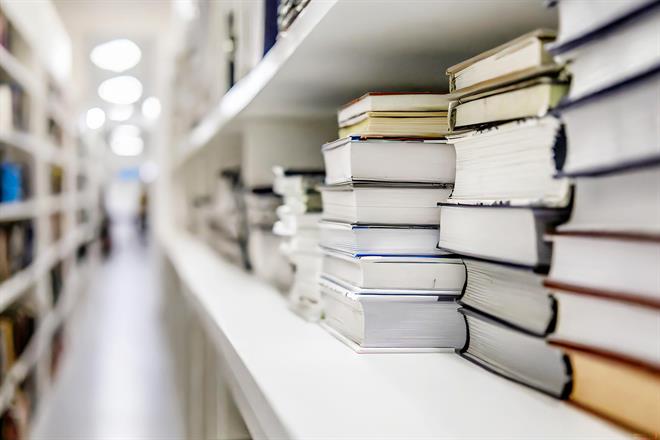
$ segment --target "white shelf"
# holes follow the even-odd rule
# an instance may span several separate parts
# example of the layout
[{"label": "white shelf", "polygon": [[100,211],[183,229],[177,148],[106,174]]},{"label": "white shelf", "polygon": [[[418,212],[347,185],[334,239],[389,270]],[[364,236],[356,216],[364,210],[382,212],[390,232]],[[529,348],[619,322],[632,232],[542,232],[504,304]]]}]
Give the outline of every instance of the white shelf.
[{"label": "white shelf", "polygon": [[256,67],[227,93],[221,101],[180,145],[179,165],[205,147],[209,141],[222,132],[236,129],[243,117],[290,116],[304,117],[324,115],[330,117],[340,105],[370,90],[446,90],[446,67],[538,27],[556,27],[556,11],[548,10],[539,0],[526,2],[506,0],[477,1],[379,2],[376,11],[374,3],[366,1],[328,0],[312,1]]},{"label": "white shelf", "polygon": [[19,84],[22,86],[25,91],[35,97],[41,96],[42,92],[38,85],[39,83],[33,74],[17,59],[4,47],[0,46],[0,69],[3,70]]},{"label": "white shelf", "polygon": [[0,203],[0,221],[7,221],[23,219],[34,217],[37,215],[37,203],[33,200],[25,200],[27,201],[9,202]]},{"label": "white shelf", "polygon": [[41,139],[36,136],[22,132],[0,132],[0,144],[5,144],[21,150],[35,157],[40,157],[45,161],[60,165],[64,165],[67,160],[66,154],[60,149],[54,146],[49,142]]},{"label": "white shelf", "polygon": [[628,435],[612,425],[572,406],[491,374],[454,354],[356,354],[317,325],[305,322],[287,309],[285,300],[276,290],[219,258],[204,244],[186,233],[169,231],[160,235],[161,242],[199,313],[201,319],[227,363],[231,382],[235,384],[236,399],[250,429],[269,438],[373,438],[401,438],[493,437],[505,438],[560,437],[622,438]]},{"label": "white shelf", "polygon": [[11,277],[0,284],[0,311],[3,310],[23,295],[28,288],[30,288],[37,278],[34,264],[30,266],[11,276]]}]

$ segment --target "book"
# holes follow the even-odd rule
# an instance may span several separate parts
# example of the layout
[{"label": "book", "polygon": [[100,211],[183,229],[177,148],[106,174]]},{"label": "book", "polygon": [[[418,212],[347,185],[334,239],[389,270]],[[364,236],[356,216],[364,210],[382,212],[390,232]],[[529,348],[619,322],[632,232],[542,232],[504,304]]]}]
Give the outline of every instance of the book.
[{"label": "book", "polygon": [[554,41],[556,35],[555,31],[547,29],[538,29],[475,56],[469,59],[448,68],[446,73],[449,78],[450,92],[463,91],[472,91],[489,88],[494,85],[505,83],[513,76],[518,80],[533,76],[547,67],[556,68],[552,56],[544,49],[547,43]]},{"label": "book", "polygon": [[23,186],[24,178],[24,166],[16,162],[4,161],[0,165],[0,203],[18,202],[24,199],[24,190]]},{"label": "book", "polygon": [[556,42],[548,47],[551,52],[566,50],[573,45],[589,38],[607,28],[618,24],[645,13],[649,7],[653,6],[656,0],[597,1],[591,0],[573,0],[569,1],[560,0],[551,3],[558,5],[559,27],[559,32]]},{"label": "book", "polygon": [[543,116],[556,106],[568,91],[568,84],[546,76],[525,81],[501,88],[459,98],[452,102],[449,118],[451,130],[455,129],[479,126],[488,123],[501,122],[530,117],[538,117]]},{"label": "book", "polygon": [[[562,231],[585,232],[595,231],[660,236],[660,208],[658,204],[660,197],[660,165],[648,165],[620,170],[597,176],[587,175],[574,177],[575,182],[573,200],[573,207],[569,222],[557,228]],[[625,200],[625,209],[622,209],[622,200]]]},{"label": "book", "polygon": [[571,365],[573,380],[572,391],[569,398],[574,404],[651,438],[656,437],[660,431],[660,418],[656,415],[660,414],[660,371],[648,367],[591,351],[579,350],[572,347],[560,346],[569,359]]},{"label": "book", "polygon": [[337,119],[340,126],[346,121],[367,113],[376,112],[431,112],[446,111],[449,104],[448,96],[444,94],[440,94],[428,92],[369,92],[341,107],[337,113]]},{"label": "book", "polygon": [[442,203],[441,207],[440,228],[438,247],[447,251],[484,259],[530,267],[546,268],[550,262],[551,245],[543,239],[545,234],[568,219],[569,209],[559,209],[501,206],[473,206]]},{"label": "book", "polygon": [[388,139],[351,136],[325,144],[322,148],[326,171],[325,183],[329,185],[354,181],[416,182],[439,183],[453,183],[455,172],[455,156],[454,147],[445,140],[432,140]]},{"label": "book", "polygon": [[490,127],[449,138],[456,150],[456,179],[449,203],[484,205],[494,205],[501,204],[527,206],[566,207],[570,202],[571,190],[568,179],[554,178],[557,158],[564,154],[564,143],[560,121],[551,115],[541,118],[532,118]]},{"label": "book", "polygon": [[461,305],[477,310],[483,314],[502,321],[514,327],[539,336],[544,336],[553,330],[556,320],[556,304],[550,293],[549,289],[543,285],[545,276],[528,268],[511,265],[499,264],[467,258],[463,258],[467,273],[464,292],[459,301]]},{"label": "book", "polygon": [[571,368],[569,359],[560,348],[549,345],[544,338],[529,334],[505,325],[473,310],[462,308],[458,311],[465,316],[468,328],[468,335],[466,345],[459,351],[462,356],[487,370],[506,378],[530,387],[557,398],[565,399],[571,392]]},{"label": "book", "polygon": [[347,120],[340,124],[339,133],[340,138],[351,136],[392,137],[425,138],[434,138],[446,136],[450,132],[446,111],[438,112],[368,112]]},{"label": "book", "polygon": [[567,150],[565,162],[559,169],[563,175],[572,175],[600,174],[619,169],[660,161],[660,119],[654,116],[660,113],[660,101],[656,98],[660,92],[660,66],[654,70],[582,98],[567,101],[558,108],[565,126],[567,141]]},{"label": "book", "polygon": [[548,340],[576,347],[594,350],[647,365],[660,371],[660,348],[656,337],[660,324],[660,307],[653,307],[626,301],[624,297],[614,298],[610,295],[601,296],[593,292],[589,293],[552,288],[553,295],[557,302],[557,324]]},{"label": "book", "polygon": [[573,232],[559,232],[551,235],[553,246],[552,265],[546,285],[552,288],[563,289],[616,298],[623,298],[643,305],[660,306],[660,281],[658,277],[658,267],[660,267],[660,237],[635,236],[630,234]]},{"label": "book", "polygon": [[281,238],[272,232],[272,226],[268,228],[256,226],[250,226],[248,232],[247,250],[251,269],[256,276],[273,285],[281,291],[285,291],[289,289],[293,279],[293,269],[289,261],[281,256],[280,250]]},{"label": "book", "polygon": [[647,7],[644,12],[627,19],[605,27],[584,37],[579,41],[573,41],[571,45],[566,43],[555,48],[553,52],[563,63],[570,63],[571,79],[569,98],[576,99],[590,94],[623,81],[654,68],[660,64],[660,47],[657,23],[660,18],[660,5],[656,3]]},{"label": "book", "polygon": [[323,201],[323,219],[354,224],[417,224],[426,225],[437,224],[439,216],[439,210],[437,203],[446,200],[450,195],[452,188],[452,184],[393,184],[373,182],[365,183],[354,182],[320,187]]},{"label": "book", "polygon": [[386,290],[432,290],[450,292],[456,295],[462,291],[466,276],[465,268],[460,258],[448,255],[438,256],[355,256],[334,251],[327,251],[323,253],[322,268],[323,275],[332,279],[339,284],[349,285],[361,289],[369,289],[382,292]]},{"label": "book", "polygon": [[456,311],[458,307],[454,300],[436,295],[378,295],[356,294],[330,281],[321,279],[321,290],[325,307],[325,324],[363,348],[394,348],[413,349],[448,348],[452,349],[461,347],[465,344],[466,330],[464,321]]},{"label": "book", "polygon": [[338,222],[322,221],[320,225],[321,229],[321,238],[320,245],[325,248],[357,256],[380,255],[405,255],[418,256],[447,254],[436,247],[438,228],[437,224],[424,226],[416,225],[358,225]]}]

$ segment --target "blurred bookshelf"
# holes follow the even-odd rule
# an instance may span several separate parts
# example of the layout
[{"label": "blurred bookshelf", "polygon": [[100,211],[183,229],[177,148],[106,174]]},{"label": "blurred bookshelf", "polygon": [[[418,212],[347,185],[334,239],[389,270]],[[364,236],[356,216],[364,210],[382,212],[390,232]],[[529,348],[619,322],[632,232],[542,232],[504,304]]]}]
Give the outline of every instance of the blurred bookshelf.
[{"label": "blurred bookshelf", "polygon": [[[76,120],[69,104],[69,82],[52,70],[52,59],[47,59],[43,49],[65,32],[51,3],[31,4],[2,1],[0,7],[0,96],[3,115],[0,127],[0,159],[2,163],[2,197],[0,201],[0,320],[2,324],[2,360],[0,379],[0,413],[3,429],[13,426],[21,436],[26,436],[36,413],[47,398],[54,379],[61,349],[65,344],[72,311],[78,304],[95,261],[97,206],[90,201],[98,190],[92,177],[84,189],[76,186],[76,176],[91,174],[85,148],[79,149],[79,144],[86,142],[77,133]],[[35,32],[30,20],[34,13],[41,13],[42,32]],[[87,210],[88,222],[81,224],[76,221],[76,208]],[[83,259],[76,258],[82,248],[90,250]]]},{"label": "blurred bookshelf", "polygon": [[[630,434],[616,425],[574,406],[509,382],[451,354],[356,354],[316,324],[305,321],[292,313],[277,281],[254,273],[240,256],[245,250],[244,238],[260,228],[245,218],[234,218],[246,193],[273,187],[272,167],[278,165],[308,169],[324,169],[319,146],[336,138],[338,107],[370,91],[422,91],[447,92],[446,68],[537,28],[557,29],[557,11],[539,2],[494,1],[486,2],[380,2],[375,12],[372,2],[329,1],[290,2],[302,6],[269,50],[253,42],[265,40],[262,25],[266,2],[247,5],[240,2],[198,3],[196,17],[181,19],[180,47],[173,61],[170,141],[160,163],[165,171],[158,191],[169,200],[158,217],[157,234],[168,263],[163,285],[168,286],[168,321],[178,363],[178,386],[185,399],[188,436],[192,438],[417,438],[504,436],[509,437],[625,437]],[[279,267],[283,256],[267,256],[264,266]],[[252,13],[253,21],[240,19]]]}]

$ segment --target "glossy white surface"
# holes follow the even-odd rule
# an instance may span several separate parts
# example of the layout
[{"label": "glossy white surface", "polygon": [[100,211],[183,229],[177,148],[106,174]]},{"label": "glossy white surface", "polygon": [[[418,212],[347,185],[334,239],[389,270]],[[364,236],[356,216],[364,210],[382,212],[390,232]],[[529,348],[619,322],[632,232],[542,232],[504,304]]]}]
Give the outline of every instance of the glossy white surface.
[{"label": "glossy white surface", "polygon": [[236,388],[237,400],[250,430],[267,436],[306,439],[349,438],[396,439],[453,437],[548,438],[620,438],[626,435],[612,425],[568,405],[489,373],[454,354],[356,354],[317,325],[304,321],[288,310],[282,296],[271,287],[220,259],[207,246],[185,233],[169,231],[161,234],[161,241],[184,283],[191,292],[191,298],[227,363]]}]

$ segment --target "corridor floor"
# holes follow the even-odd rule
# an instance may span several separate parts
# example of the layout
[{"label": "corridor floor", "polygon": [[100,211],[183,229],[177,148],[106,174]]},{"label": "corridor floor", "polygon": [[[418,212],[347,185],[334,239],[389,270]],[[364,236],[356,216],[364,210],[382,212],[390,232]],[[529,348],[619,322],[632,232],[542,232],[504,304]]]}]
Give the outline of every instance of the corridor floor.
[{"label": "corridor floor", "polygon": [[157,261],[153,252],[139,240],[131,222],[124,222],[115,226],[113,233],[115,247],[112,256],[102,264],[93,275],[88,287],[87,297],[76,312],[79,319],[57,380],[36,421],[31,437],[38,440],[155,439],[183,439],[182,413],[177,399],[172,362],[161,317],[162,292],[158,285]]}]

